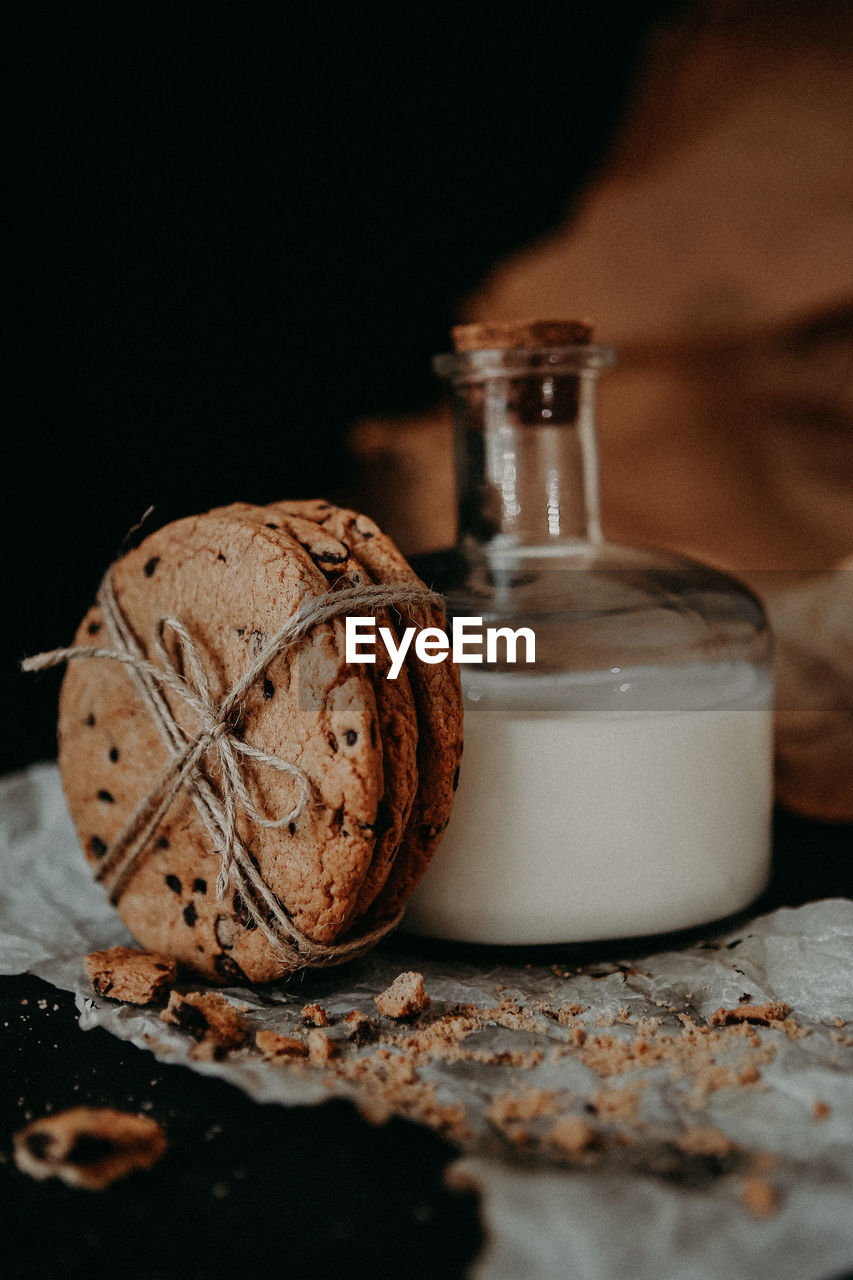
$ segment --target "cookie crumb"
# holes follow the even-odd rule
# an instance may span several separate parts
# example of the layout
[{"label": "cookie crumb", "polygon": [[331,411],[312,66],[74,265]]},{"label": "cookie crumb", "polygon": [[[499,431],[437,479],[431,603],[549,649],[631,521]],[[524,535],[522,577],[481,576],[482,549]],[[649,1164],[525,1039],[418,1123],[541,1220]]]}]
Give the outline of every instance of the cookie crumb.
[{"label": "cookie crumb", "polygon": [[698,1126],[690,1126],[675,1140],[675,1144],[684,1154],[699,1156],[722,1156],[727,1155],[736,1150],[736,1144],[721,1131],[710,1127]]},{"label": "cookie crumb", "polygon": [[164,1004],[177,978],[177,964],[173,958],[154,952],[120,946],[90,953],[85,959],[86,972],[97,994],[116,1000],[139,1005]]},{"label": "cookie crumb", "polygon": [[407,971],[401,973],[386,990],[373,999],[382,1015],[399,1020],[416,1016],[430,1007],[431,1001],[424,989],[422,973],[413,971]]},{"label": "cookie crumb", "polygon": [[360,1010],[353,1010],[343,1019],[349,1039],[356,1045],[366,1044],[374,1037],[376,1029],[372,1021]]},{"label": "cookie crumb", "polygon": [[533,1121],[558,1114],[555,1091],[528,1087],[518,1092],[494,1095],[485,1112],[486,1118],[497,1127],[505,1130],[507,1126],[522,1121]]},{"label": "cookie crumb", "polygon": [[301,1040],[270,1030],[258,1030],[255,1035],[255,1045],[267,1062],[281,1062],[307,1056],[308,1048]]},{"label": "cookie crumb", "polygon": [[741,1197],[744,1204],[753,1215],[759,1217],[766,1217],[775,1212],[778,1206],[778,1199],[776,1191],[770,1183],[764,1178],[755,1176],[747,1178],[742,1186]]},{"label": "cookie crumb", "polygon": [[589,1103],[594,1113],[611,1123],[620,1122],[633,1123],[637,1121],[641,1097],[641,1091],[646,1085],[645,1080],[640,1080],[632,1087],[605,1088],[594,1091],[590,1096]]},{"label": "cookie crumb", "polygon": [[310,1026],[321,1028],[329,1026],[329,1020],[327,1012],[323,1007],[316,1003],[311,1003],[304,1006],[301,1011],[304,1024]]},{"label": "cookie crumb", "polygon": [[316,1065],[326,1065],[335,1056],[336,1046],[327,1033],[319,1028],[315,1028],[307,1033],[307,1049],[309,1060]]},{"label": "cookie crumb", "polygon": [[100,1190],[138,1170],[151,1168],[166,1151],[165,1135],[160,1125],[150,1117],[104,1108],[78,1107],[37,1120],[14,1135],[14,1155],[17,1166],[22,1172],[39,1180],[56,1177],[70,1186],[92,1190]]},{"label": "cookie crumb", "polygon": [[787,1018],[789,1011],[789,1006],[783,1002],[773,1002],[769,1001],[760,1005],[746,1004],[730,1009],[722,1007],[716,1010],[709,1019],[711,1026],[721,1026],[743,1022],[747,1022],[770,1026]]},{"label": "cookie crumb", "polygon": [[199,1042],[191,1055],[198,1060],[220,1059],[229,1050],[243,1044],[248,1035],[248,1026],[238,1010],[221,994],[214,992],[191,992],[184,995],[172,990],[167,1006],[160,1015],[162,1021],[187,1031]]},{"label": "cookie crumb", "polygon": [[581,1116],[567,1115],[557,1120],[550,1129],[547,1136],[549,1144],[563,1155],[576,1156],[589,1149],[595,1142],[595,1131]]},{"label": "cookie crumb", "polygon": [[831,1109],[827,1104],[819,1100],[814,1100],[812,1107],[812,1113],[815,1120],[825,1120],[831,1115]]}]

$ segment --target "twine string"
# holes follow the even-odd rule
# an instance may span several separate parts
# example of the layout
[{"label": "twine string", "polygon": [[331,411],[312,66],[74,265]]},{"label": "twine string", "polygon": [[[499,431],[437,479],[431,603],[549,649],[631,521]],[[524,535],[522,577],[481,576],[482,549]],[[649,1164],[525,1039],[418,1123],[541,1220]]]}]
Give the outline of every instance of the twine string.
[{"label": "twine string", "polygon": [[[317,798],[311,780],[298,765],[269,753],[237,736],[244,700],[275,658],[299,644],[315,627],[354,610],[368,611],[404,605],[443,605],[442,596],[409,583],[361,586],[326,592],[304,603],[264,646],[219,703],[214,701],[208,676],[197,647],[183,623],[171,614],[162,619],[154,643],[158,664],[146,658],[120,606],[108,570],[96,596],[113,647],[70,646],[24,659],[22,669],[31,673],[80,659],[116,660],[125,666],[169,751],[169,764],[148,793],[142,798],[99,866],[96,878],[103,883],[112,901],[118,903],[156,829],[182,789],[188,792],[220,860],[216,893],[218,902],[233,884],[253,921],[262,930],[287,968],[338,964],[368,950],[398,923],[402,913],[370,932],[341,943],[317,944],[296,928],[287,909],[263,879],[236,827],[240,810],[254,824],[273,830],[295,822]],[[295,778],[298,798],[287,815],[271,817],[260,812],[249,794],[241,767],[245,759]],[[168,689],[192,712],[196,723],[194,735],[187,734],[176,720],[166,695]],[[170,631],[176,639],[175,658],[166,649],[165,637]],[[208,774],[217,777],[216,790]]]}]

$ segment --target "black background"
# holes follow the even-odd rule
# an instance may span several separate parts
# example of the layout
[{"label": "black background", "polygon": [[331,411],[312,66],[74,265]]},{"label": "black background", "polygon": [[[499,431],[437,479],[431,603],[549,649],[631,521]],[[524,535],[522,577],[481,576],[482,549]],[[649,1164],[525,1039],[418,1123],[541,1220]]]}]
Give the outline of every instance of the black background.
[{"label": "black background", "polygon": [[435,398],[429,356],[445,347],[458,302],[497,257],[556,223],[605,154],[628,97],[653,18],[678,6],[662,3],[562,4],[522,23],[514,10],[484,6],[415,6],[159,3],[116,3],[16,5],[10,43],[15,128],[10,207],[15,219],[9,453],[4,511],[12,622],[3,629],[2,696],[16,729],[2,741],[1,771],[53,754],[57,674],[23,679],[14,669],[22,655],[68,642],[125,535],[152,503],[155,524],[221,503],[347,494],[346,424],[365,413],[404,411]]},{"label": "black background", "polygon": [[[22,678],[14,668],[23,655],[67,642],[127,531],[153,502],[154,524],[228,501],[347,494],[346,425],[362,414],[411,410],[434,397],[428,356],[443,348],[460,299],[496,258],[552,226],[584,188],[617,129],[649,29],[658,16],[687,7],[669,3],[570,3],[521,13],[489,5],[376,6],[123,2],[17,5],[7,26],[14,119],[8,207],[12,215],[11,365],[3,506],[7,611],[2,640],[3,772],[53,755],[58,674]],[[95,1197],[23,1179],[6,1159],[2,1194],[14,1274],[216,1276],[241,1266],[301,1274],[456,1275],[478,1246],[476,1205],[442,1190],[439,1172],[453,1151],[436,1137],[401,1122],[373,1131],[342,1105],[307,1112],[254,1106],[232,1089],[171,1068],[100,1033],[80,1036],[69,1000],[29,977],[4,984],[6,1111],[2,1144],[25,1115],[84,1101],[128,1106],[150,1100],[174,1142],[163,1168]],[[848,891],[849,832],[777,814],[775,878],[766,906]],[[153,1264],[138,1262],[142,1239],[155,1242]],[[244,1232],[256,1208],[266,1224]]]}]

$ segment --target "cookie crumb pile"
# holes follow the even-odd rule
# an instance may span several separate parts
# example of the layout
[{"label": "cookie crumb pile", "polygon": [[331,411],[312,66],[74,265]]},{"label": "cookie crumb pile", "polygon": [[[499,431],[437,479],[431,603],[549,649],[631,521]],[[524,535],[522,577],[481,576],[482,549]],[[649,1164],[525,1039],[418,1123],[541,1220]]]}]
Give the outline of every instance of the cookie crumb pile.
[{"label": "cookie crumb pile", "polygon": [[[410,652],[396,680],[387,679],[391,659],[380,646],[374,664],[347,662],[344,614],[357,606],[395,634],[397,628],[444,625],[442,602],[425,587],[387,536],[365,516],[318,501],[225,507],[160,528],[112,566],[70,649],[29,660],[29,668],[69,661],[60,701],[59,763],[68,804],[89,866],[109,891],[125,924],[140,944],[219,984],[266,982],[306,967],[340,962],[367,949],[398,920],[403,906],[428,865],[450,817],[462,748],[462,707],[457,670],[452,663],[425,664]],[[146,977],[120,970],[120,956],[100,960],[100,993],[147,1003]]]},{"label": "cookie crumb pile", "polygon": [[[622,1005],[510,995],[499,981],[495,1004],[451,1003],[431,997],[421,971],[405,969],[376,994],[350,1005],[327,986],[324,1001],[291,999],[252,1010],[215,991],[173,991],[160,1020],[193,1038],[190,1057],[236,1064],[258,1061],[303,1078],[319,1079],[330,1092],[351,1099],[365,1118],[376,1124],[398,1115],[428,1126],[464,1149],[493,1151],[527,1163],[583,1167],[609,1165],[696,1185],[721,1178],[741,1210],[759,1219],[774,1214],[783,1202],[777,1181],[778,1157],[720,1126],[721,1108],[745,1093],[766,1091],[765,1068],[777,1061],[781,1049],[812,1034],[781,1000],[724,1005],[702,1018],[659,1000],[660,1016],[638,1016]],[[812,1124],[830,1124],[833,1111],[820,1097],[804,1103]],[[659,1111],[662,1089],[670,1098],[664,1122]],[[645,1104],[654,1094],[659,1100],[650,1112]]]}]

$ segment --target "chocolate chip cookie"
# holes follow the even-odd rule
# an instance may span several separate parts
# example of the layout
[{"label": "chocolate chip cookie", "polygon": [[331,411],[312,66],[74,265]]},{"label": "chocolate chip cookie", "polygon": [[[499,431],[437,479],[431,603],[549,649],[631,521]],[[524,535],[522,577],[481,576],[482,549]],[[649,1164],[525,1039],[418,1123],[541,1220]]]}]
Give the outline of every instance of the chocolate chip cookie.
[{"label": "chocolate chip cookie", "polygon": [[[376,842],[371,863],[363,882],[356,906],[356,916],[360,916],[367,910],[387,881],[402,841],[416,795],[418,783],[417,745],[418,741],[418,721],[408,674],[404,667],[395,680],[387,679],[391,664],[387,648],[377,645],[375,663],[364,666],[373,683],[383,755],[384,790],[378,806],[375,828]],[[327,529],[308,519],[277,510],[272,521],[268,508],[235,504],[221,510],[262,525],[268,529],[278,529],[300,544],[323,574],[330,590],[373,584],[374,579],[350,548]],[[377,608],[375,615],[378,627],[387,627],[396,635],[391,611]]]},{"label": "chocolate chip cookie", "polygon": [[[463,742],[462,704],[458,671],[450,661],[426,665],[410,655],[406,664],[413,693],[418,723],[418,789],[401,847],[385,886],[374,903],[368,917],[376,924],[395,915],[424,874],[448,822],[459,774]],[[423,584],[387,535],[367,516],[322,501],[278,502],[267,506],[272,518],[295,515],[314,522],[344,545],[378,583]],[[403,626],[446,627],[444,612],[435,605],[402,606]]]},{"label": "chocolate chip cookie", "polygon": [[[372,865],[386,784],[374,682],[367,667],[346,664],[344,621],[337,619],[317,626],[298,646],[274,659],[246,695],[229,727],[236,737],[305,771],[313,797],[300,816],[283,828],[265,828],[240,809],[236,830],[266,886],[305,937],[328,944],[349,930],[356,920],[363,885]],[[187,518],[155,532],[111,568],[114,593],[143,657],[162,664],[161,647],[177,674],[192,684],[193,659],[164,618],[176,617],[190,636],[208,680],[211,705],[219,703],[267,642],[300,607],[328,590],[329,580],[301,544],[280,527],[268,528],[235,512]],[[288,968],[231,883],[223,902],[214,893],[221,858],[186,788],[181,788],[135,865],[117,903],[122,919],[141,945],[174,957],[217,982],[270,981]],[[126,666],[110,659],[83,659],[70,662],[61,693],[59,762],[68,804],[89,864],[96,869],[173,756]],[[261,815],[276,820],[293,811],[299,792],[295,778],[265,763],[243,758],[242,774],[252,804]],[[195,702],[166,688],[165,697],[182,742],[199,733],[200,715]],[[79,627],[76,645],[112,647],[101,608],[93,607]],[[201,762],[216,787],[218,760],[212,753]]]}]

